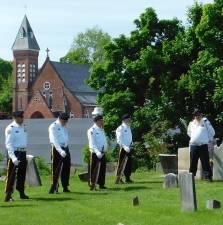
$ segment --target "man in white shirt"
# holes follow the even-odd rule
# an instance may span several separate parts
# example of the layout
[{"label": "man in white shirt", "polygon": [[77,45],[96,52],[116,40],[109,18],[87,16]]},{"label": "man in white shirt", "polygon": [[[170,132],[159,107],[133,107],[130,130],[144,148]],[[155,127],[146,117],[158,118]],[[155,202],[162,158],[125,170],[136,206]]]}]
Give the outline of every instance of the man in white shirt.
[{"label": "man in white shirt", "polygon": [[49,132],[49,136],[50,142],[52,146],[51,158],[52,160],[52,184],[49,192],[50,194],[57,193],[58,193],[58,181],[60,174],[61,176],[61,181],[63,189],[63,192],[71,192],[68,188],[69,184],[70,173],[71,159],[69,150],[68,145],[69,138],[68,131],[66,127],[69,117],[69,115],[65,113],[61,113],[58,119],[50,125],[48,130]]},{"label": "man in white shirt", "polygon": [[187,133],[190,138],[190,144],[189,142],[190,150],[190,167],[189,171],[191,172],[196,176],[198,160],[200,158],[205,178],[209,180],[210,181],[212,181],[212,172],[209,161],[208,143],[213,140],[215,133],[215,132],[211,124],[208,120],[208,119],[201,116],[201,112],[197,109],[195,109],[193,114],[194,116],[194,120],[189,123]]},{"label": "man in white shirt", "polygon": [[100,162],[99,174],[97,182],[99,184],[99,188],[102,189],[106,189],[105,184],[106,164],[105,152],[107,149],[107,142],[105,134],[103,127],[103,116],[101,115],[96,115],[93,120],[94,120],[94,125],[90,128],[88,129],[87,133],[89,144],[89,149],[91,154],[90,157],[91,161],[90,166],[90,183],[91,187],[90,190],[92,190],[96,187],[94,187],[95,178],[97,171],[96,172],[97,166]]},{"label": "man in white shirt", "polygon": [[9,157],[7,170],[6,185],[5,191],[6,193],[5,201],[11,201],[13,200],[11,196],[13,192],[13,186],[15,181],[16,175],[16,171],[17,169],[17,174],[16,189],[19,191],[20,195],[20,199],[26,199],[30,198],[26,195],[25,196],[24,188],[26,173],[27,162],[26,158],[27,138],[27,133],[26,128],[23,122],[23,111],[17,111],[12,113],[13,118],[13,122],[8,125],[5,130],[5,144],[8,151],[8,155]]},{"label": "man in white shirt", "polygon": [[122,183],[122,180],[118,178],[123,174],[120,174],[122,169],[121,167],[123,166],[123,160],[125,160],[125,156],[127,156],[127,161],[124,170],[125,179],[126,183],[130,183],[134,182],[130,179],[132,166],[131,143],[132,145],[132,134],[130,126],[131,120],[131,118],[129,114],[126,114],[122,116],[122,123],[116,130],[116,135],[117,143],[119,144],[120,148],[119,159],[118,163],[117,176],[116,183]]}]

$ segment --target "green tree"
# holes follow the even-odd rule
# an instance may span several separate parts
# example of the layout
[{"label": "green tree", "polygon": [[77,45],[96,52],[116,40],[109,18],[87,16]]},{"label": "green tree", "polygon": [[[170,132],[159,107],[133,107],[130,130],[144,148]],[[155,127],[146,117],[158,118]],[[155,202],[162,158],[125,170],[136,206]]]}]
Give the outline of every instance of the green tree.
[{"label": "green tree", "polygon": [[105,52],[104,47],[111,41],[111,37],[106,33],[97,27],[92,27],[94,28],[88,29],[84,32],[79,33],[74,39],[71,47],[68,53],[63,57],[59,60],[62,62],[77,64],[91,64],[94,62],[100,62],[104,60],[104,54]]},{"label": "green tree", "polygon": [[13,82],[12,75],[12,64],[11,62],[0,59],[0,98],[0,111],[2,111],[10,113],[12,109],[12,86]]},{"label": "green tree", "polygon": [[[148,99],[152,104],[161,102],[160,96],[163,95],[162,84],[166,83],[166,77],[165,59],[162,52],[164,42],[173,40],[178,33],[185,31],[181,24],[177,19],[167,20],[159,20],[155,12],[152,8],[147,8],[144,13],[140,15],[139,19],[135,20],[136,28],[133,32],[132,30],[130,37],[123,35],[115,39],[105,48],[106,52],[106,57],[103,63],[98,62],[93,63],[91,75],[88,84],[92,87],[99,91],[98,103],[104,108],[105,116],[105,128],[108,134],[112,134],[112,131],[117,127],[120,122],[120,115],[126,112],[136,115],[138,111],[140,111],[142,107],[148,107],[144,104]],[[141,140],[143,135],[148,131],[150,126],[144,129],[144,123],[151,123],[151,121],[144,117],[143,121],[136,121],[138,122],[134,130],[137,135],[133,135],[137,140]],[[122,97],[119,93],[129,93],[134,97],[128,98]],[[113,99],[117,99],[116,104],[114,104]],[[118,94],[119,98],[116,98]]]}]

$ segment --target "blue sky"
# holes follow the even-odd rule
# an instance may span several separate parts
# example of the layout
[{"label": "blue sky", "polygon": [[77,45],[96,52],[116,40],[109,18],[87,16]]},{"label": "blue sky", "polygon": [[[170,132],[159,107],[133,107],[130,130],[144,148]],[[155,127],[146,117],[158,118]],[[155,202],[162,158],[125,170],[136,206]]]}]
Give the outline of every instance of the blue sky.
[{"label": "blue sky", "polygon": [[[24,1],[10,0],[0,0],[0,31],[1,35],[0,48],[0,58],[7,60],[12,60],[13,58],[11,48],[25,13],[27,16],[36,37],[38,43],[41,49],[39,59],[40,59],[39,64],[41,66],[45,59],[46,55],[45,49],[48,47],[50,50],[50,56],[51,60],[58,61],[60,57],[64,56],[68,51],[72,43],[73,39],[79,32],[83,32],[87,29],[97,25],[113,37],[117,37],[122,33],[128,35],[130,31],[135,28],[133,22],[147,7],[153,7],[156,11],[160,19],[169,19],[176,17],[186,23],[186,9],[193,4],[195,0],[114,0],[110,1],[106,0],[31,0]],[[201,0],[198,2],[209,3],[214,2],[212,0]]]}]

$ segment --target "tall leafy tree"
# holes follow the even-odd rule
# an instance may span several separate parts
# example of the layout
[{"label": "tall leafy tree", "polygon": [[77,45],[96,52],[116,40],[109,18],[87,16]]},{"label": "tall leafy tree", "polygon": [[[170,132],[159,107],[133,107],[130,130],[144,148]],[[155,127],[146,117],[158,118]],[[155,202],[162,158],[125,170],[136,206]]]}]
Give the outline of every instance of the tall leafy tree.
[{"label": "tall leafy tree", "polygon": [[0,111],[6,112],[10,113],[12,109],[12,87],[13,83],[12,76],[12,63],[8,61],[1,59],[0,60],[0,99]]},{"label": "tall leafy tree", "polygon": [[79,33],[74,39],[71,47],[69,51],[65,56],[60,59],[61,62],[71,63],[78,64],[91,64],[94,62],[100,62],[104,60],[104,51],[105,53],[104,47],[111,41],[111,37],[107,33],[103,32],[100,28],[96,27],[92,27],[94,28],[88,29],[84,32]]},{"label": "tall leafy tree", "polygon": [[[136,29],[132,31],[130,37],[123,35],[113,40],[106,48],[106,59],[103,63],[97,62],[93,64],[92,69],[91,76],[88,82],[89,85],[99,91],[99,96],[98,101],[101,106],[105,108],[105,127],[110,135],[120,121],[121,114],[128,112],[136,115],[138,110],[139,110],[143,107],[149,107],[144,105],[147,100],[153,105],[161,102],[160,96],[163,94],[162,85],[166,83],[166,76],[165,59],[162,52],[163,43],[173,40],[176,36],[178,34],[184,30],[181,24],[177,19],[167,20],[159,20],[155,12],[152,8],[148,8],[140,15],[139,19],[135,20]],[[149,125],[151,122],[144,117],[144,122],[135,122],[135,137],[140,140],[143,134],[148,132]],[[111,104],[112,98],[121,92],[126,93],[127,97],[119,100]],[[110,112],[114,115],[111,117]],[[118,109],[115,112],[114,108]],[[106,124],[113,124],[109,126]],[[148,127],[144,129],[141,127]]]}]

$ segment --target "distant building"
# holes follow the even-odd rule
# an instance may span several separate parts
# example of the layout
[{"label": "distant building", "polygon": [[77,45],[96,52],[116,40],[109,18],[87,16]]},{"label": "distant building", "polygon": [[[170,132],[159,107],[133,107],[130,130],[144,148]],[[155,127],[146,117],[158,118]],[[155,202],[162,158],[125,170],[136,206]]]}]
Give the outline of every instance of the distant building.
[{"label": "distant building", "polygon": [[13,110],[24,110],[24,118],[50,118],[57,117],[60,112],[65,112],[69,113],[71,117],[83,118],[84,117],[90,117],[94,107],[96,106],[96,99],[97,93],[86,84],[85,81],[89,76],[89,65],[77,65],[50,61],[47,50],[47,57],[41,69],[38,71],[38,57],[40,48],[36,40],[35,36],[26,16],[25,15],[12,48],[14,57],[13,68],[14,85],[13,90]]}]

